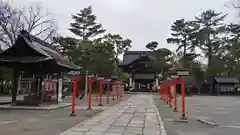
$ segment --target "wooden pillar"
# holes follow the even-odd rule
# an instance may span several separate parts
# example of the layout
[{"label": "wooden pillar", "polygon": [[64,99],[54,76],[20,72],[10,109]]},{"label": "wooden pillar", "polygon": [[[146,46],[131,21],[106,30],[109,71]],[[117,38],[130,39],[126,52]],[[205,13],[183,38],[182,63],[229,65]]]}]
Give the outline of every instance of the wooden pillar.
[{"label": "wooden pillar", "polygon": [[86,72],[85,77],[85,95],[84,93],[85,97],[85,100],[89,99],[88,98],[87,94],[88,96],[88,84],[89,86],[88,81],[88,72]]},{"label": "wooden pillar", "polygon": [[129,80],[128,87],[131,88],[132,91],[132,73],[130,73],[129,76]]},{"label": "wooden pillar", "polygon": [[57,94],[57,102],[60,103],[62,102],[62,94],[63,82],[62,73],[59,73],[58,79],[58,83],[57,87],[58,85]]},{"label": "wooden pillar", "polygon": [[11,91],[12,99],[12,105],[16,105],[16,100],[18,87],[19,83],[18,82],[20,75],[20,73],[18,69],[14,68],[13,79],[13,87]]},{"label": "wooden pillar", "polygon": [[44,84],[44,80],[43,82],[44,78],[43,74],[42,74],[40,75],[39,76],[39,85],[38,83],[39,87],[40,100],[40,104],[42,107],[44,100],[44,88],[43,90]]},{"label": "wooden pillar", "polygon": [[58,91],[59,87],[59,80],[58,80],[60,73],[57,74],[56,87],[56,103],[58,103],[59,89]]},{"label": "wooden pillar", "polygon": [[136,86],[135,81],[134,79],[132,82],[132,90],[136,89],[135,88],[135,84]]}]

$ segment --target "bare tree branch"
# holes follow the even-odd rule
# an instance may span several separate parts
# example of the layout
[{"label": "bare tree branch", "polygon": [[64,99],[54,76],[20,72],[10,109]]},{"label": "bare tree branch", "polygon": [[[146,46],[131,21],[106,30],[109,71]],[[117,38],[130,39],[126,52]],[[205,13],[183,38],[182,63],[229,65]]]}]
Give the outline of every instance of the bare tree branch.
[{"label": "bare tree branch", "polygon": [[[38,36],[41,35],[41,34],[46,32],[47,31],[51,30],[52,28],[52,26],[48,26],[47,28],[41,29],[38,33],[34,34],[34,36]],[[49,36],[49,35],[48,34],[48,36]]]},{"label": "bare tree branch", "polygon": [[240,0],[230,0],[230,1],[225,4],[224,3],[225,7],[232,8],[236,9],[236,14],[239,19],[240,15]]},{"label": "bare tree branch", "polygon": [[42,8],[38,6],[31,6],[26,8],[20,9],[16,9],[12,7],[9,3],[2,1],[0,1],[0,45],[1,43],[8,47],[12,46],[15,42],[17,38],[19,32],[23,29],[34,35],[47,41],[48,40],[53,37],[54,34],[56,34],[56,28],[57,30],[56,20],[51,17],[49,13],[44,13],[42,12]]},{"label": "bare tree branch", "polygon": [[[51,17],[49,13],[42,14],[42,8],[38,6],[34,8],[34,7],[31,6],[29,9],[29,10],[28,14],[23,12],[22,13],[23,17],[24,15],[24,20],[26,21],[27,27],[25,27],[26,30],[36,36],[39,36],[43,38],[41,39],[45,39],[48,40],[51,36],[56,33],[56,20]],[[49,35],[50,33],[51,35]]]}]

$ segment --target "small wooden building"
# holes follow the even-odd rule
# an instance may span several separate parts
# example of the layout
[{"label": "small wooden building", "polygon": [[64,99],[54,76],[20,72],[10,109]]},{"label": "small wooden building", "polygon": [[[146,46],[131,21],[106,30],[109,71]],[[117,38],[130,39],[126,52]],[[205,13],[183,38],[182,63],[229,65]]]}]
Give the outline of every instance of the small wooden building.
[{"label": "small wooden building", "polygon": [[220,77],[215,77],[213,78],[212,89],[212,93],[217,95],[224,94],[235,94],[236,92],[236,86],[238,85],[239,81],[237,78],[233,77],[223,76],[218,76]]},{"label": "small wooden building", "polygon": [[57,82],[57,96],[58,101],[61,101],[59,97],[62,93],[63,73],[72,70],[80,70],[80,67],[79,67],[62,56],[55,47],[31,35],[23,30],[19,34],[15,44],[6,50],[0,53],[0,64],[14,69],[13,78],[13,87],[11,92],[12,96],[12,104],[16,106],[16,101],[17,91],[19,83],[20,74],[26,74],[35,76],[33,83],[32,81],[32,86],[28,96],[25,96],[24,99],[27,103],[29,103],[36,105],[42,104],[48,98],[46,94],[47,93],[44,89],[44,81],[47,76],[55,75]]}]

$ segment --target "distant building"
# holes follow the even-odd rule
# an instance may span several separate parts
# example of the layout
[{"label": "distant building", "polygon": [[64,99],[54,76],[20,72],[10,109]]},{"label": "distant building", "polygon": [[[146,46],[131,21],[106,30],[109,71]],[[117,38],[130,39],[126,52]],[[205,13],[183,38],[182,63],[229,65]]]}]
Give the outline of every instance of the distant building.
[{"label": "distant building", "polygon": [[149,61],[149,54],[153,51],[127,51],[123,56],[123,61],[119,66],[121,69],[122,67],[123,72],[128,73],[128,82],[127,87],[128,85],[130,90],[139,91],[151,91],[153,87],[154,87],[159,84],[158,75],[153,71],[152,67],[147,64]]}]

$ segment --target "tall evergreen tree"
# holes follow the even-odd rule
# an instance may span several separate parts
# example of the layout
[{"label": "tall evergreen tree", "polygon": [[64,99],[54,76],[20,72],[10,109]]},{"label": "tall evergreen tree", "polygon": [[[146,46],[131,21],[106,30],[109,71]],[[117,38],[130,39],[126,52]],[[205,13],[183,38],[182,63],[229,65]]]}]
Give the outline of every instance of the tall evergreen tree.
[{"label": "tall evergreen tree", "polygon": [[223,37],[223,34],[226,32],[225,25],[223,22],[227,14],[217,13],[216,11],[212,10],[206,10],[199,15],[201,16],[195,17],[195,21],[200,27],[196,35],[196,38],[198,42],[198,44],[201,50],[204,52],[208,59],[208,69],[209,69],[212,62],[212,58],[215,56],[219,55],[219,51],[225,41]]},{"label": "tall evergreen tree", "polygon": [[72,15],[72,20],[73,18],[74,22],[70,23],[70,28],[69,30],[76,35],[80,37],[84,40],[86,40],[91,37],[93,37],[100,34],[104,33],[106,30],[101,27],[103,26],[99,23],[96,23],[96,17],[93,13],[92,11],[92,7],[90,6],[88,7],[81,10],[80,9],[80,13],[75,14],[77,15]]},{"label": "tall evergreen tree", "polygon": [[[179,19],[181,20],[176,20],[171,27],[171,32],[172,30],[171,36],[173,37],[168,38],[167,41],[168,43],[177,44],[178,46],[176,52],[179,52],[182,48],[183,56],[183,63],[185,62],[185,58],[187,53],[187,50],[190,50],[192,53],[195,49],[195,47],[193,43],[192,44],[193,40],[194,34],[198,29],[200,27],[196,27],[199,26],[189,21],[187,21],[184,19]],[[183,65],[185,65],[184,63]]]}]

